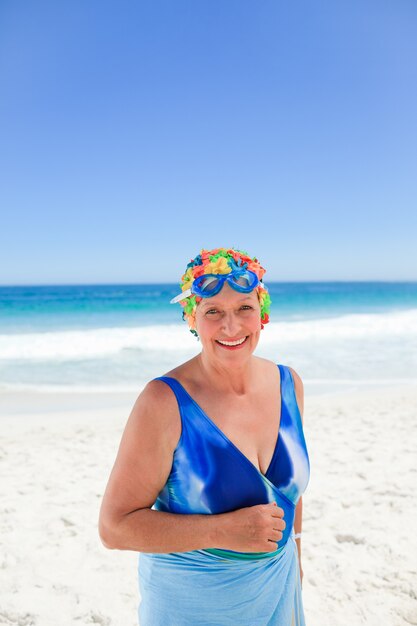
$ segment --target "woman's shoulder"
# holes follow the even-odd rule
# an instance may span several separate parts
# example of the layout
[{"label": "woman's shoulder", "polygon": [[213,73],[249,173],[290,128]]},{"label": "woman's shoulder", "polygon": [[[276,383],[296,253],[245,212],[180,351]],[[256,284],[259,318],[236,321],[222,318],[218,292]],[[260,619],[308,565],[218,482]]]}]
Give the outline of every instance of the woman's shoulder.
[{"label": "woman's shoulder", "polygon": [[295,394],[297,403],[302,420],[303,420],[304,404],[304,386],[301,378],[295,370],[291,366],[287,366],[291,373],[293,381]]},{"label": "woman's shoulder", "polygon": [[289,371],[291,372],[295,387],[296,386],[302,387],[303,385],[302,379],[301,378],[294,368],[293,368],[290,366],[286,366]]},{"label": "woman's shoulder", "polygon": [[177,402],[173,388],[160,378],[171,378],[176,379],[180,383],[184,376],[183,370],[185,363],[150,380],[146,384],[139,394],[135,404],[140,406],[143,410],[151,414],[157,415],[168,422],[172,422],[172,418],[178,413],[178,409]]},{"label": "woman's shoulder", "polygon": [[172,378],[176,380],[184,386],[190,385],[192,386],[196,379],[196,357],[192,357],[191,359],[177,366],[161,375],[163,377]]},{"label": "woman's shoulder", "polygon": [[282,363],[278,363],[266,358],[260,357],[254,357],[258,360],[260,368],[264,370],[265,372],[274,370],[280,365],[291,372],[294,382],[302,385],[302,381],[300,377],[293,367]]},{"label": "woman's shoulder", "polygon": [[266,374],[268,370],[271,370],[279,365],[290,371],[294,386],[294,389],[298,406],[300,411],[301,416],[303,415],[304,403],[304,387],[302,379],[294,368],[288,365],[274,362],[268,359],[260,358],[260,361],[263,361],[262,365]]},{"label": "woman's shoulder", "polygon": [[167,416],[169,421],[171,415],[177,413],[177,403],[172,386],[160,378],[172,378],[176,380],[181,384],[187,380],[188,373],[192,371],[191,360],[176,367],[147,382],[145,386],[142,390],[136,402],[138,402],[148,410],[157,414]]},{"label": "woman's shoulder", "polygon": [[134,404],[131,412],[130,419],[149,437],[156,437],[160,436],[165,439],[168,443],[174,449],[179,438],[181,430],[181,422],[176,398],[173,392],[165,382],[157,379],[151,379],[140,392]]}]

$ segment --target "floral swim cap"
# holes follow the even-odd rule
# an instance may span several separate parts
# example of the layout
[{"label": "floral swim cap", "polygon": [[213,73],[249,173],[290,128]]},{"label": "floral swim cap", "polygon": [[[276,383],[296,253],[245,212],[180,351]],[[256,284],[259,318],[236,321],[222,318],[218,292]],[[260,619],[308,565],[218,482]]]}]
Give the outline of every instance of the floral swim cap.
[{"label": "floral swim cap", "polygon": [[[254,272],[261,281],[266,271],[260,264],[255,257],[251,258],[246,252],[231,248],[218,248],[211,250],[202,249],[199,255],[194,258],[187,264],[187,268],[181,279],[180,287],[183,292],[189,289],[195,279],[202,275],[209,274],[227,274],[237,269],[246,269]],[[196,329],[195,318],[197,305],[203,298],[192,294],[179,302],[183,308],[182,316],[183,320],[188,322],[190,330],[197,338],[198,336]],[[268,292],[264,285],[258,285],[256,288],[261,311],[261,327],[263,330],[265,324],[269,322],[269,313],[271,300]]]}]

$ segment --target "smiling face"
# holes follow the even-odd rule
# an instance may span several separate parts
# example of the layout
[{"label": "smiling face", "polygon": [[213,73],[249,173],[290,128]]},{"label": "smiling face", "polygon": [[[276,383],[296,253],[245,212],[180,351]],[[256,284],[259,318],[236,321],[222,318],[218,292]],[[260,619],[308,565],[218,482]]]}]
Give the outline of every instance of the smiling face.
[{"label": "smiling face", "polygon": [[211,298],[205,298],[198,304],[195,317],[196,327],[205,354],[215,359],[238,361],[252,354],[258,343],[261,329],[260,306],[256,290],[246,294],[238,292],[225,283],[220,292]]}]

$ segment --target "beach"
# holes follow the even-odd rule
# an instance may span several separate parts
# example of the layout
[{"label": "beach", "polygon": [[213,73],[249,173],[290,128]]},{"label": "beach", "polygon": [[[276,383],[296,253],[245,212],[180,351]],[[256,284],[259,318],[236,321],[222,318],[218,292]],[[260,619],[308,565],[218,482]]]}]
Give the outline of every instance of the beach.
[{"label": "beach", "polygon": [[[0,253],[0,626],[137,626],[140,595],[137,566],[143,564],[143,596],[154,589],[165,602],[145,626],[243,626],[417,626],[417,314],[416,213],[417,2],[130,2],[119,4],[92,2],[1,2],[0,84],[5,95],[1,101],[0,204],[3,208]],[[246,554],[225,560],[218,550],[194,562],[224,567],[223,596],[217,577],[211,601],[211,567],[191,569],[191,585],[184,572],[193,558],[146,558],[143,553],[105,548],[99,535],[100,509],[125,426],[138,397],[150,380],[184,374],[179,404],[183,427],[166,484],[153,490],[154,509],[175,511],[173,530],[178,538],[178,511],[214,513],[253,503],[280,502],[286,504],[286,537],[293,511],[302,493],[302,553],[304,624],[300,610],[298,577],[292,624],[261,623],[291,619],[296,547],[291,543],[252,568],[272,577],[253,581]],[[152,481],[146,461],[135,474],[130,467],[114,487],[128,514],[151,502],[140,497]],[[172,607],[184,613],[180,589],[192,589],[197,611],[177,621]],[[275,442],[267,438],[280,390],[282,418]],[[250,459],[261,461],[262,435],[273,451],[264,476]],[[162,455],[177,425],[170,423],[153,457],[160,471]],[[304,441],[297,408],[298,376],[304,384]],[[155,442],[141,440],[123,459],[139,459]],[[158,576],[175,562],[172,596]],[[143,430],[157,432],[159,419],[170,417],[155,409]],[[273,365],[293,368],[293,374],[273,382]],[[231,525],[237,547],[243,513]],[[258,519],[245,528],[257,542]],[[270,360],[270,375],[252,357]],[[149,538],[134,545],[155,550]]]},{"label": "beach", "polygon": [[[2,503],[0,544],[0,623],[24,626],[64,626],[78,624],[133,626],[137,623],[137,552],[108,550],[101,544],[97,528],[100,503],[126,421],[139,389],[136,393],[59,393],[3,391],[0,395]],[[417,384],[404,383],[309,394],[305,387],[304,428],[311,465],[311,479],[303,498],[303,528],[302,551],[304,609],[308,626],[344,626],[348,624],[400,625],[417,624],[416,575],[417,539],[413,531],[417,510],[416,486],[417,482],[415,422],[417,411]]]}]

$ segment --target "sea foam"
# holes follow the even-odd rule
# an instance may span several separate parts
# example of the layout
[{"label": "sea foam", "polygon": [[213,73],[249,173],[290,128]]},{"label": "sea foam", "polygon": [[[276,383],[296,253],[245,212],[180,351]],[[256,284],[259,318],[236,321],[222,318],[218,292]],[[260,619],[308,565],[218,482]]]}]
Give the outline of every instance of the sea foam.
[{"label": "sea foam", "polygon": [[[186,323],[171,324],[136,327],[118,327],[0,335],[0,361],[14,360],[25,361],[37,360],[50,361],[100,359],[130,351],[151,353],[168,351],[180,354],[192,353],[200,350],[201,345],[189,331]],[[361,339],[376,340],[380,337],[385,341],[389,338],[396,342],[415,342],[417,338],[417,309],[379,313],[351,314],[318,319],[270,322],[261,333],[260,348],[270,349],[277,345],[295,346],[300,343],[324,341],[328,343]]]}]

